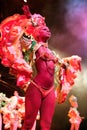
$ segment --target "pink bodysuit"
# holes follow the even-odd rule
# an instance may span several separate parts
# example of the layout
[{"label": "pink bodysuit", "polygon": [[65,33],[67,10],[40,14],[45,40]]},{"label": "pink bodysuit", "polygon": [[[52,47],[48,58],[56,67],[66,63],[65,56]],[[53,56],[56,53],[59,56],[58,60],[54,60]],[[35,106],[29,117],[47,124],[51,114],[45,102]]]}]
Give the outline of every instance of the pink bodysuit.
[{"label": "pink bodysuit", "polygon": [[42,46],[37,50],[36,55],[36,61],[35,63],[37,71],[37,74],[33,80],[30,84],[28,88],[26,93],[25,106],[26,109],[25,114],[25,119],[24,123],[23,130],[31,130],[32,127],[37,115],[39,109],[40,113],[40,122],[41,130],[50,130],[52,119],[55,107],[55,95],[53,86],[54,82],[54,77],[55,65],[56,59],[52,52],[46,47]]}]

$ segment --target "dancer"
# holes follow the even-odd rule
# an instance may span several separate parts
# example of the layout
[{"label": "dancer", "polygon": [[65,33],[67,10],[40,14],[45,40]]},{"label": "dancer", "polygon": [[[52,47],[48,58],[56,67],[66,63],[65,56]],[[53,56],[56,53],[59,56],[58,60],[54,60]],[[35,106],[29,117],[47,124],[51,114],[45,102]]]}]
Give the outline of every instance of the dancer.
[{"label": "dancer", "polygon": [[71,105],[70,109],[68,113],[68,117],[70,118],[69,121],[71,124],[71,126],[70,130],[79,130],[80,125],[82,121],[83,117],[81,117],[77,109],[78,108],[77,97],[76,97],[73,95],[71,95],[69,99],[69,101]]},{"label": "dancer", "polygon": [[[39,47],[35,53],[36,56],[35,63],[37,71],[37,75],[32,79],[26,92],[25,105],[25,118],[23,128],[23,130],[30,130],[32,127],[36,118],[39,109],[40,111],[40,122],[41,130],[50,130],[52,119],[54,113],[55,105],[55,100],[54,85],[54,79],[55,65],[58,60],[54,55],[50,49],[49,50],[47,41],[51,35],[50,31],[49,30],[44,21],[43,22],[41,25],[37,25],[36,27],[36,31],[38,27],[39,29],[37,33],[35,34],[38,41],[38,43]],[[42,20],[43,18],[41,15],[38,22]],[[37,15],[36,18],[38,19]]]}]

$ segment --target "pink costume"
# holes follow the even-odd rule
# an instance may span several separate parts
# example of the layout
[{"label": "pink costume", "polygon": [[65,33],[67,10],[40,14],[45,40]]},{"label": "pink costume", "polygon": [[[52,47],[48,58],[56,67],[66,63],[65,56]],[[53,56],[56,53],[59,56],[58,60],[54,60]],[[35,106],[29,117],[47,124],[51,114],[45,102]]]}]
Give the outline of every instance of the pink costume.
[{"label": "pink costume", "polygon": [[69,99],[71,105],[70,109],[68,113],[69,121],[71,123],[71,127],[70,130],[79,130],[79,127],[82,120],[82,116],[81,118],[80,114],[77,109],[78,107],[77,98],[73,95],[71,95]]},{"label": "pink costume", "polygon": [[80,125],[80,124],[82,120],[82,118],[81,118],[79,113],[77,109],[78,108],[70,107],[69,113],[70,119],[69,120],[71,124],[76,124]]},{"label": "pink costume", "polygon": [[[51,123],[54,111],[55,101],[55,97],[53,85],[54,81],[54,73],[55,63],[55,59],[52,53],[47,47],[41,46],[37,52],[36,53],[36,67],[38,72],[33,81],[35,82],[31,82],[26,93],[26,97],[25,106],[26,109],[25,114],[25,121],[24,125],[26,130],[28,129],[29,130],[31,129],[35,119],[39,109],[40,111],[40,120],[41,130],[50,130]],[[45,58],[44,56],[47,53],[50,57]],[[46,92],[43,91],[45,90]],[[43,55],[41,54],[45,54]]]}]

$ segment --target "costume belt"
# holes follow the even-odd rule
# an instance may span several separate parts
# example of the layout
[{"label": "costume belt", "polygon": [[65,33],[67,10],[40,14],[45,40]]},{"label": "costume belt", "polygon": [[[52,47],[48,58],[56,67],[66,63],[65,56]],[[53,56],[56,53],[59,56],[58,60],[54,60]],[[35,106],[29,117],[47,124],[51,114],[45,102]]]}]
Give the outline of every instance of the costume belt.
[{"label": "costume belt", "polygon": [[35,86],[36,87],[39,89],[43,96],[47,96],[54,88],[54,86],[53,86],[49,89],[45,89],[38,85],[33,81],[31,79],[31,84],[32,82]]}]

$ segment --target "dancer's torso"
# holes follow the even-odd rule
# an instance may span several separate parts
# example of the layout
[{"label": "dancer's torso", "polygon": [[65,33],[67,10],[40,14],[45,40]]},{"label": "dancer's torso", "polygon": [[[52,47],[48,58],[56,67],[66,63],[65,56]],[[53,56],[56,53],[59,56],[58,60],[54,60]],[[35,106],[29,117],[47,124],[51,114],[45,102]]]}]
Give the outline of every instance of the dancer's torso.
[{"label": "dancer's torso", "polygon": [[41,58],[38,58],[40,54],[39,53],[37,50],[36,57],[36,64],[37,74],[34,79],[35,83],[37,83],[37,85],[38,85],[45,89],[48,89],[52,87],[54,83],[54,76],[55,62],[54,64],[53,60],[49,59],[51,60],[47,60],[40,57]]}]

